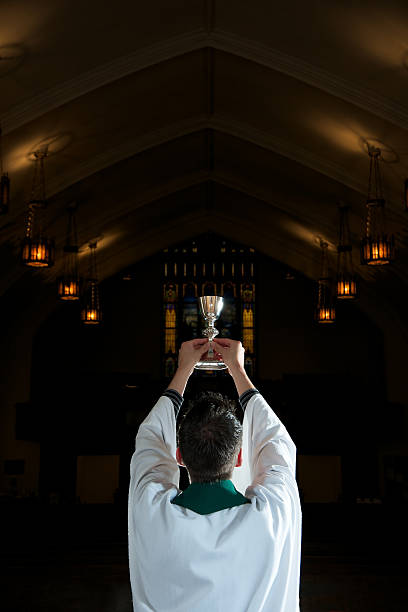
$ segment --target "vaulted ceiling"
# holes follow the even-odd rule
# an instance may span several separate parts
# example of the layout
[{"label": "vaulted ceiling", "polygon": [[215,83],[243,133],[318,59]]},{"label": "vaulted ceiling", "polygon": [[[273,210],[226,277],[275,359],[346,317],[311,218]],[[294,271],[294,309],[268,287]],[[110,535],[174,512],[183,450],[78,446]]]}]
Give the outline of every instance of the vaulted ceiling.
[{"label": "vaulted ceiling", "polygon": [[[79,6],[67,0],[16,0],[2,4],[0,24],[0,111],[3,134],[4,165],[12,180],[11,212],[0,219],[0,293],[8,292],[34,274],[43,283],[51,283],[61,269],[58,261],[52,270],[38,272],[26,271],[17,263],[26,203],[30,193],[33,165],[30,154],[47,142],[50,147],[46,167],[49,200],[48,229],[60,250],[64,244],[67,204],[78,202],[78,224],[83,253],[90,239],[99,238],[100,271],[105,278],[170,244],[210,229],[250,245],[314,279],[319,275],[319,237],[329,241],[333,265],[337,238],[339,201],[350,204],[355,264],[364,279],[363,304],[378,303],[405,321],[408,304],[407,244],[408,220],[402,204],[402,185],[408,174],[408,9],[405,2],[373,0],[368,6],[349,0],[273,3],[268,0],[187,0],[107,3],[88,0]],[[368,179],[367,144],[377,144],[382,150],[389,225],[396,237],[398,260],[394,265],[375,271],[360,267],[358,247]]]}]

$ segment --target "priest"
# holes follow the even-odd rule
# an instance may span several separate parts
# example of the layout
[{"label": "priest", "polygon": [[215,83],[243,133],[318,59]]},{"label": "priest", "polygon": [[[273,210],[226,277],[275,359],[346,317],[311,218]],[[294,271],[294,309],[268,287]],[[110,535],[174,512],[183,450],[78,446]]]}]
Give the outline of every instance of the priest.
[{"label": "priest", "polygon": [[[244,349],[241,342],[228,339],[214,339],[216,354],[227,366],[236,386],[244,417],[242,426],[235,414],[233,402],[219,393],[203,392],[189,407],[176,432],[176,419],[181,406],[186,385],[196,363],[203,358],[208,349],[208,339],[198,339],[181,344],[177,370],[170,384],[139,428],[130,467],[128,519],[130,577],[134,612],[285,612],[299,612],[299,593],[302,515],[296,478],[296,447],[284,425],[249,379],[244,369]],[[191,485],[183,492],[179,491],[179,465],[186,465]]]}]

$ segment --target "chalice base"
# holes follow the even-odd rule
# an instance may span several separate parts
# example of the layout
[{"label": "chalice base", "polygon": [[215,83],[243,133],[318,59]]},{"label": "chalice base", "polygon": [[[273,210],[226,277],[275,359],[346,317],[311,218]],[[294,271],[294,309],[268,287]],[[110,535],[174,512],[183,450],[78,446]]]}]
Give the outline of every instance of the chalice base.
[{"label": "chalice base", "polygon": [[227,369],[228,366],[223,362],[218,360],[214,360],[208,359],[206,360],[200,361],[195,365],[195,369],[206,370],[220,370]]}]

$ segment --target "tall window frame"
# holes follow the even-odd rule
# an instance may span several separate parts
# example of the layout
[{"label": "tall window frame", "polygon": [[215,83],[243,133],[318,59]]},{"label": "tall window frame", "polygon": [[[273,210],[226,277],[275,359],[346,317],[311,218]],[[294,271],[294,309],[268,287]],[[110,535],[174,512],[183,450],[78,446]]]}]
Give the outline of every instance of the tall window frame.
[{"label": "tall window frame", "polygon": [[204,324],[199,312],[198,297],[202,295],[220,295],[224,297],[224,307],[220,318],[216,325],[221,337],[229,337],[242,340],[245,351],[245,368],[250,376],[256,376],[256,253],[253,248],[231,243],[219,236],[208,233],[188,242],[164,249],[162,253],[163,321],[162,367],[163,377],[167,379],[171,378],[177,368],[177,353],[182,342],[200,336]]}]

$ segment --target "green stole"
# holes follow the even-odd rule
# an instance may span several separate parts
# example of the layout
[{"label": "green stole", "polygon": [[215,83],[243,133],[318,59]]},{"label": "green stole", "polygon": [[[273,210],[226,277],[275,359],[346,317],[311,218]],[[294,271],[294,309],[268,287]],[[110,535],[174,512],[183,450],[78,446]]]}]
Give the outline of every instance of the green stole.
[{"label": "green stole", "polygon": [[171,503],[190,509],[199,514],[204,515],[247,503],[252,503],[249,499],[245,498],[241,493],[236,490],[234,485],[231,480],[216,481],[218,482],[204,483],[192,482],[186,490],[174,498]]}]

